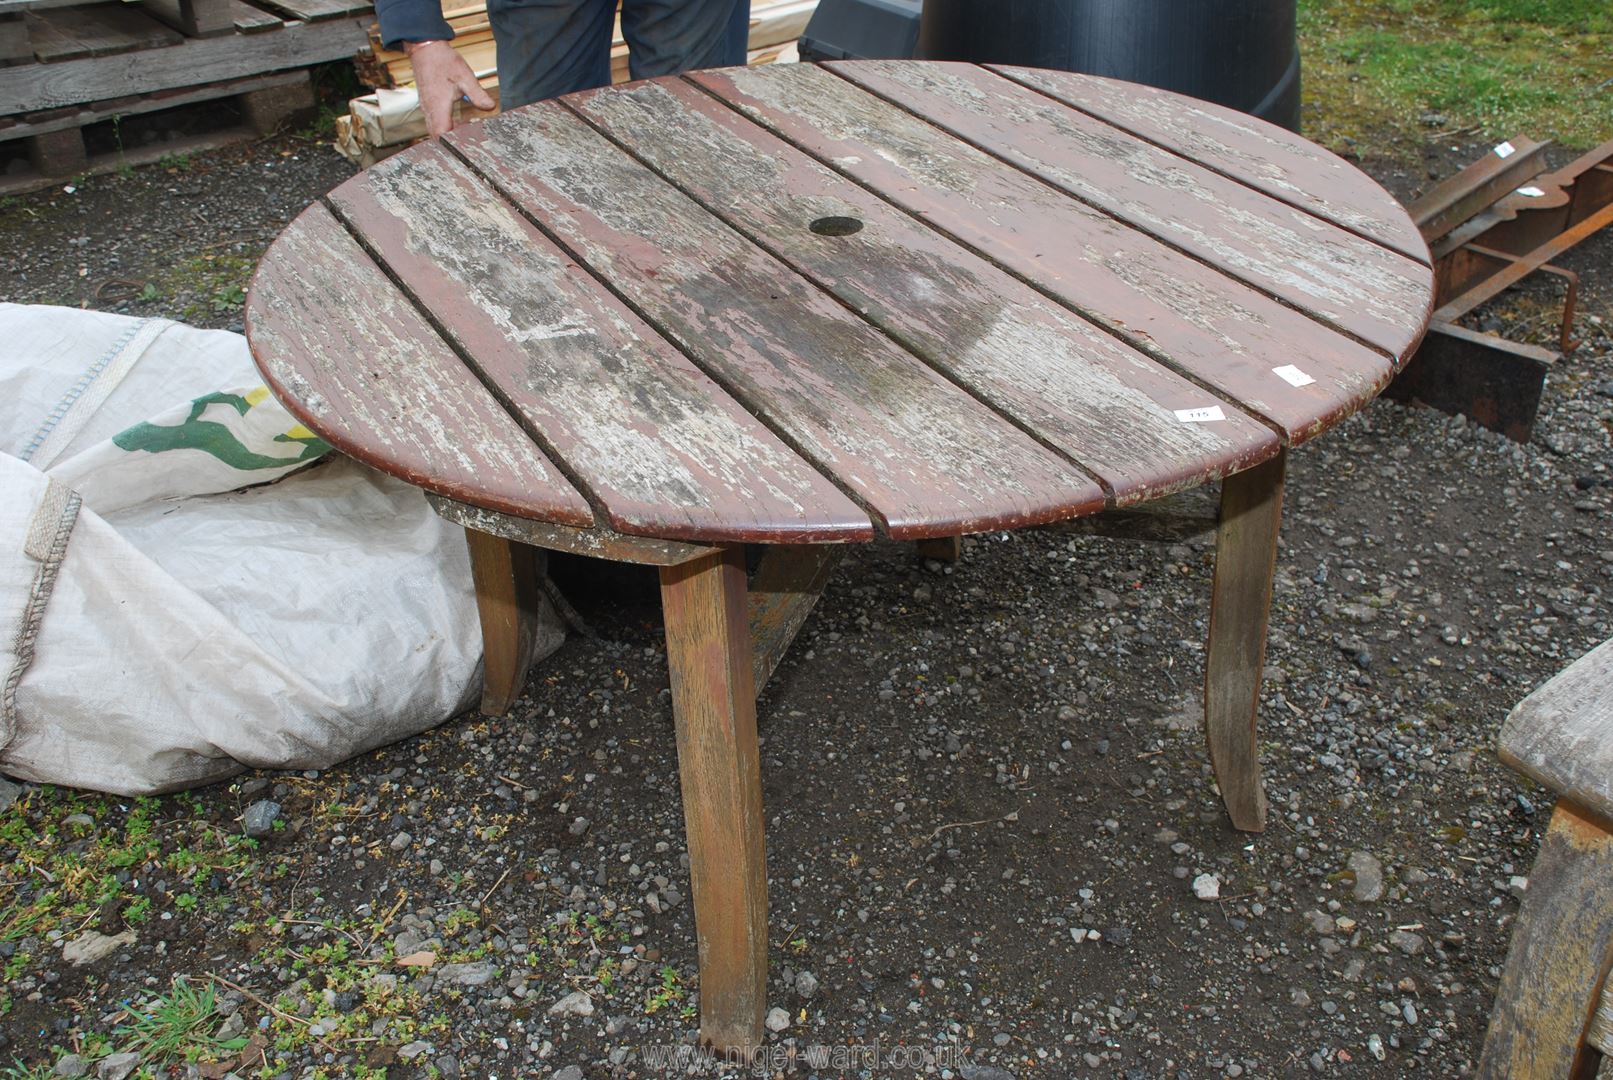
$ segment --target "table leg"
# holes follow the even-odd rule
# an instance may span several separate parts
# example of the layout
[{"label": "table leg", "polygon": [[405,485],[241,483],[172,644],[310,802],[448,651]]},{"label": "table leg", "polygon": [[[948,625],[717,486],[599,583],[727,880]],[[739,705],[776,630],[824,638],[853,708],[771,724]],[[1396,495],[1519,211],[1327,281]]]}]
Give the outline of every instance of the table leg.
[{"label": "table leg", "polygon": [[735,545],[680,565],[661,567],[660,574],[699,958],[702,1041],[713,1049],[747,1055],[760,1045],[766,998],[767,899],[752,653],[743,548]]},{"label": "table leg", "polygon": [[480,710],[483,715],[503,717],[523,689],[537,638],[535,623],[540,602],[538,551],[533,547],[468,528],[466,534],[484,644],[484,689]]},{"label": "table leg", "polygon": [[961,558],[962,549],[961,542],[963,537],[957,535],[916,541],[914,550],[922,559],[931,559],[945,563],[957,563]]},{"label": "table leg", "polygon": [[1265,830],[1266,803],[1260,775],[1256,724],[1281,510],[1286,454],[1227,478],[1223,483],[1206,664],[1206,728],[1212,765],[1232,824],[1240,830],[1257,832]]}]

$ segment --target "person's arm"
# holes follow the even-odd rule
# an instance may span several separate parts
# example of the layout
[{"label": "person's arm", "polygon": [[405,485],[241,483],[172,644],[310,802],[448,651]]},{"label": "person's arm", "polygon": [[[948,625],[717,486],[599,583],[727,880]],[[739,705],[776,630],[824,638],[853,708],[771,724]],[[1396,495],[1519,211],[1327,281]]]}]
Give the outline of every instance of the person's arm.
[{"label": "person's arm", "polygon": [[454,105],[463,95],[474,107],[491,110],[495,105],[490,95],[481,87],[469,65],[448,43],[455,33],[442,15],[440,0],[376,0],[383,46],[390,49],[401,48],[409,55],[414,71],[415,83],[430,136],[440,135],[454,127]]}]

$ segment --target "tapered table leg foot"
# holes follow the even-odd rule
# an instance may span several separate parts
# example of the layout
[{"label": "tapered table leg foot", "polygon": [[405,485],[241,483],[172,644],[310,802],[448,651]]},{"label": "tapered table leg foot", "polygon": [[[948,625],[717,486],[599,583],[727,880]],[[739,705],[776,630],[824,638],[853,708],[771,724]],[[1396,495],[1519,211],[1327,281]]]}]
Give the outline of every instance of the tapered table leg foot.
[{"label": "tapered table leg foot", "polygon": [[766,996],[767,898],[752,652],[743,549],[734,545],[701,559],[661,569],[661,584],[700,969],[701,1038],[705,1044],[718,1051],[748,1055],[761,1043]]},{"label": "tapered table leg foot", "polygon": [[1223,483],[1207,651],[1205,707],[1207,736],[1212,765],[1232,824],[1242,831],[1259,832],[1265,829],[1266,802],[1260,774],[1256,724],[1280,520],[1286,453],[1228,478]]},{"label": "tapered table leg foot", "polygon": [[484,716],[504,716],[523,689],[537,641],[537,623],[540,600],[538,549],[467,528],[466,533],[484,645],[484,687],[480,710]]}]

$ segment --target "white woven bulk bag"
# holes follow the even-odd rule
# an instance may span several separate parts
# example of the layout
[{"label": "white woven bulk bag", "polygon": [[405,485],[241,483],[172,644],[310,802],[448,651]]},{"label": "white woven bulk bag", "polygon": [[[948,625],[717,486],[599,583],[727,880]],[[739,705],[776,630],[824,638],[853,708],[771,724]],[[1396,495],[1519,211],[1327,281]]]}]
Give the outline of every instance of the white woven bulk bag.
[{"label": "white woven bulk bag", "polygon": [[[220,779],[244,767],[319,768],[433,726],[469,706],[479,689],[481,640],[463,533],[433,513],[417,489],[331,453],[264,390],[242,336],[172,323],[56,308],[0,304],[0,770],[25,779],[130,794],[166,791]],[[562,633],[552,618],[546,649],[557,647]]]}]

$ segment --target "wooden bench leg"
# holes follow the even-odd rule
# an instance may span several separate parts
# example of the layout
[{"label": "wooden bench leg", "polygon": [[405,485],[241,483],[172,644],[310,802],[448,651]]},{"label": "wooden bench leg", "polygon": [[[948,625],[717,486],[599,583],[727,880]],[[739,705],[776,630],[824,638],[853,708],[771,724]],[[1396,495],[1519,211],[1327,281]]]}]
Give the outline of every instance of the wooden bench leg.
[{"label": "wooden bench leg", "polygon": [[743,547],[735,545],[686,563],[661,568],[660,575],[699,958],[701,1041],[718,1051],[748,1056],[761,1042],[766,996],[767,898],[752,652]]},{"label": "wooden bench leg", "polygon": [[1477,1076],[1492,1080],[1594,1080],[1603,1054],[1589,1043],[1587,1033],[1613,963],[1613,836],[1607,823],[1562,800],[1556,808],[1529,877],[1529,883],[1513,933]]},{"label": "wooden bench leg", "polygon": [[1286,454],[1227,478],[1223,484],[1217,542],[1206,665],[1205,715],[1210,758],[1233,827],[1254,833],[1265,830],[1266,804],[1260,773],[1256,724],[1281,510]]},{"label": "wooden bench leg", "polygon": [[523,689],[537,641],[536,623],[540,601],[538,549],[467,528],[466,533],[484,645],[484,688],[480,711],[485,716],[504,716]]}]

